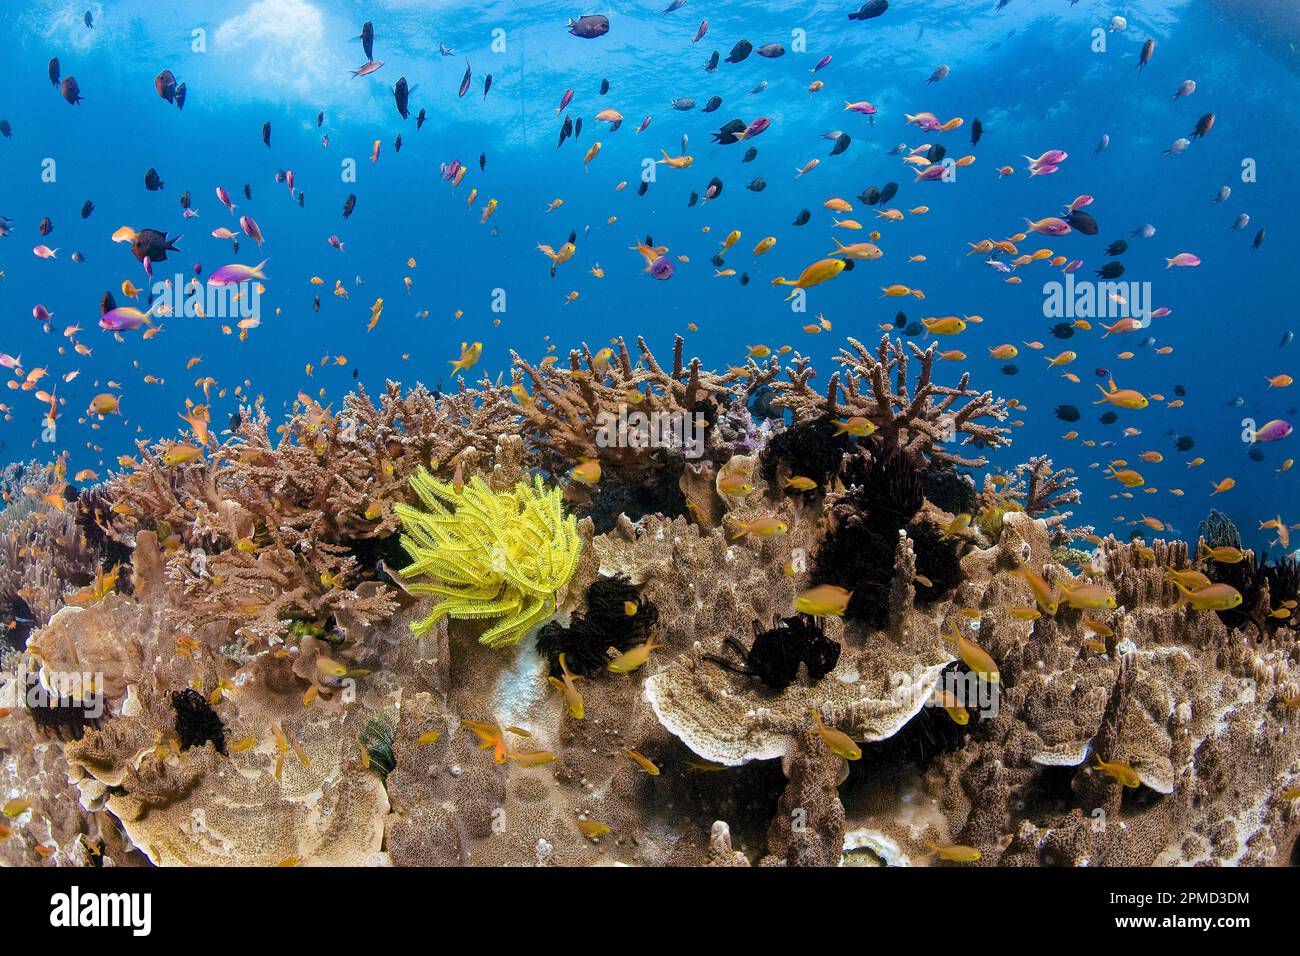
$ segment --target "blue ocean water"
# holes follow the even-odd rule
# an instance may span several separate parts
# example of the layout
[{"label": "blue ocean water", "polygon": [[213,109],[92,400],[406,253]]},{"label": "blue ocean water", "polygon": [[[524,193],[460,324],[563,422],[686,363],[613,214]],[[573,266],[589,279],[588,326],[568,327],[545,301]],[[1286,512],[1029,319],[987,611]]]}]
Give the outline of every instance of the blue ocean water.
[{"label": "blue ocean water", "polygon": [[[892,319],[977,314],[985,320],[942,344],[970,358],[937,366],[945,384],[969,368],[975,386],[1021,402],[1013,445],[991,461],[1004,469],[1043,453],[1080,472],[1084,499],[1076,517],[1122,535],[1140,515],[1154,515],[1188,537],[1211,505],[1226,510],[1256,547],[1273,537],[1256,524],[1292,507],[1297,473],[1276,474],[1296,442],[1243,443],[1243,421],[1296,420],[1296,387],[1270,389],[1266,378],[1297,371],[1295,345],[1278,346],[1294,319],[1293,159],[1298,141],[1296,57],[1266,5],[1156,1],[1142,3],[894,1],[880,18],[852,23],[853,2],[710,3],[609,3],[598,10],[525,3],[442,4],[276,0],[192,3],[110,2],[83,6],[40,0],[0,11],[6,78],[0,109],[13,134],[0,142],[0,214],[13,220],[0,244],[0,350],[42,369],[62,404],[54,443],[41,442],[46,407],[25,390],[0,391],[4,461],[70,452],[69,473],[88,467],[105,476],[138,439],[177,437],[184,400],[205,401],[197,380],[214,378],[213,423],[222,424],[244,395],[264,395],[273,414],[304,390],[335,406],[358,381],[373,393],[388,379],[446,385],[462,341],[485,345],[474,376],[506,370],[512,348],[530,359],[640,334],[666,360],[677,332],[709,368],[740,364],[749,345],[790,346],[813,359],[824,384],[845,335],[873,346]],[[1100,233],[1025,239],[1021,252],[1045,247],[1084,264],[1075,277],[1091,279],[1112,240],[1128,240],[1125,281],[1151,282],[1151,306],[1173,310],[1141,332],[1103,338],[1096,327],[1062,342],[1050,334],[1043,287],[1063,274],[1043,261],[1018,268],[1013,286],[967,244],[1010,236],[1086,194]],[[155,278],[268,259],[260,324],[241,341],[222,318],[164,317],[155,337],[99,329],[99,297],[148,280],[127,247],[109,238],[122,225],[183,236]],[[807,312],[794,312],[771,282],[878,228],[884,255],[807,292]],[[919,182],[891,148],[936,142],[974,161],[948,182]],[[1185,399],[1097,422],[1099,367],[1123,386]],[[630,246],[648,234],[682,261],[670,281],[654,281]],[[1155,492],[1124,499],[1102,470],[1115,457],[1138,466]],[[888,223],[855,197],[892,180],[901,184],[891,208],[930,210]],[[785,46],[785,56],[704,67],[742,39]],[[730,119],[773,121],[752,144],[714,145],[710,135]],[[644,161],[680,152],[684,135],[694,164],[682,171],[659,165],[644,197],[636,194]],[[591,41],[568,35],[568,16],[606,13],[610,33]],[[239,254],[210,232],[254,216],[266,243],[242,237]],[[122,413],[92,427],[83,411],[95,393],[120,393]],[[183,112],[158,97],[152,79],[166,68],[188,87]],[[56,56],[85,99],[71,107],[49,81],[46,64]],[[573,230],[578,251],[553,279],[537,243],[559,247]],[[709,260],[730,230],[743,232],[725,263],[752,280],[716,276]],[[379,71],[353,79],[365,59],[355,35],[372,20]],[[923,132],[904,120],[923,111],[966,122],[949,133]],[[1211,132],[1176,155],[1162,155],[1208,111],[1217,117]],[[1025,157],[1066,150],[1056,174],[1029,177]],[[401,75],[415,87],[408,121],[397,114],[391,89]],[[582,135],[557,148],[565,90]],[[1078,352],[1073,384],[1043,360],[1067,347]],[[1006,342],[1020,346],[1014,377],[987,350]],[[925,301],[880,297],[895,282],[925,291]],[[438,170],[456,159],[471,169],[455,189]],[[291,168],[305,201],[301,208],[275,174]],[[716,175],[725,185],[719,197],[687,207]],[[849,132],[849,150],[832,157],[829,130]],[[822,206],[829,197],[847,198],[855,212],[833,215]],[[606,107],[625,116],[617,132],[594,119]],[[1190,251],[1200,267],[1166,269],[1166,259]],[[1138,69],[1139,49],[1149,36],[1158,42],[1150,64]],[[862,232],[831,228],[836,215],[861,220]],[[184,220],[179,195],[189,190],[199,217]],[[876,105],[873,118],[842,109],[858,99]],[[1064,403],[1081,410],[1075,425],[1053,416]],[[1213,482],[1231,476],[1237,487],[1210,500]],[[38,303],[54,314],[48,333],[31,313]],[[821,314],[833,328],[815,336],[802,330]],[[215,187],[230,190],[236,214],[217,203]],[[158,192],[143,186],[151,166],[165,183]],[[778,244],[760,258],[751,250],[766,235]],[[383,316],[368,332],[372,303],[383,297]],[[1197,92],[1176,101],[1171,94],[1190,78]],[[59,250],[54,260],[31,254],[38,242]],[[479,222],[489,198],[500,205],[488,223]],[[971,147],[970,128],[978,116],[984,137]],[[1195,448],[1176,451],[1174,436],[1191,436]],[[707,116],[700,109],[715,94],[724,104]],[[340,215],[348,194],[358,197],[352,217]],[[599,139],[602,150],[584,169],[584,154]],[[1153,238],[1130,237],[1144,223],[1156,227]],[[1138,460],[1149,449],[1165,455],[1158,465]],[[941,63],[950,75],[926,84]],[[457,96],[468,63],[472,84]]]}]

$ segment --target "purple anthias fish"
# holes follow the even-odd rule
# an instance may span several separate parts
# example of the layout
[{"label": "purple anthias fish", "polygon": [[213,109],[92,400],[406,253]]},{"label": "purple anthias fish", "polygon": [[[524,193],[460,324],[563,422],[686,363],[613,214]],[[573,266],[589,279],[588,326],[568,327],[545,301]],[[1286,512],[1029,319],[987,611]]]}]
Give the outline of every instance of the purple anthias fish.
[{"label": "purple anthias fish", "polygon": [[1041,157],[1036,159],[1027,155],[1023,157],[1030,161],[1031,166],[1058,166],[1068,157],[1068,153],[1062,150],[1056,149],[1046,151]]},{"label": "purple anthias fish", "polygon": [[1039,164],[1041,165],[1031,166],[1029,170],[1031,176],[1048,175],[1054,174],[1059,170],[1059,166],[1054,164]]},{"label": "purple anthias fish", "polygon": [[554,112],[558,115],[569,105],[573,98],[574,94],[574,89],[568,88],[563,95],[559,105]]},{"label": "purple anthias fish", "polygon": [[249,216],[245,215],[240,217],[239,221],[241,228],[245,234],[251,238],[260,246],[264,241],[259,227],[255,220]]},{"label": "purple anthias fish", "polygon": [[692,40],[692,43],[696,43],[706,35],[709,27],[709,22],[707,19],[703,19],[700,24],[695,35]]},{"label": "purple anthias fish", "polygon": [[141,325],[149,324],[149,318],[160,298],[146,310],[142,311],[131,306],[122,306],[114,308],[103,314],[99,322],[100,327],[108,331],[116,332],[137,330]]},{"label": "purple anthias fish", "polygon": [[1290,435],[1294,427],[1288,422],[1279,419],[1270,421],[1255,432],[1255,440],[1259,442],[1269,442],[1282,439]]},{"label": "purple anthias fish", "polygon": [[220,202],[224,205],[233,213],[235,207],[227,190],[223,186],[216,187],[215,193]]},{"label": "purple anthias fish", "polygon": [[1067,221],[1054,217],[1048,217],[1036,223],[1032,219],[1025,218],[1026,226],[1024,231],[1057,237],[1069,234],[1073,230]]},{"label": "purple anthias fish", "polygon": [[760,117],[756,119],[744,130],[735,134],[737,140],[749,139],[757,136],[771,126],[771,120],[766,117]]},{"label": "purple anthias fish", "polygon": [[356,70],[352,71],[352,76],[354,77],[370,75],[375,72],[384,65],[384,61],[371,60],[364,64]]},{"label": "purple anthias fish", "polygon": [[264,280],[268,278],[261,271],[268,260],[264,260],[255,266],[251,266],[240,264],[230,264],[213,271],[209,276],[207,281],[210,285],[221,287],[237,284],[254,279]]},{"label": "purple anthias fish", "polygon": [[460,85],[458,93],[458,97],[463,97],[469,89],[472,77],[472,69],[467,59],[467,66]]},{"label": "purple anthias fish", "polygon": [[607,34],[609,30],[609,21],[606,15],[583,15],[576,19],[570,19],[568,25],[569,33],[576,37],[587,39],[593,39]]},{"label": "purple anthias fish", "polygon": [[832,60],[832,56],[828,54],[822,57],[813,68],[811,72],[815,73],[829,65]]},{"label": "purple anthias fish", "polygon": [[457,158],[450,163],[440,164],[440,171],[443,179],[449,181],[454,179],[462,164]]},{"label": "purple anthias fish", "polygon": [[914,170],[917,182],[922,181],[936,181],[941,180],[947,171],[947,167],[942,164],[934,164],[922,170],[918,169]]}]

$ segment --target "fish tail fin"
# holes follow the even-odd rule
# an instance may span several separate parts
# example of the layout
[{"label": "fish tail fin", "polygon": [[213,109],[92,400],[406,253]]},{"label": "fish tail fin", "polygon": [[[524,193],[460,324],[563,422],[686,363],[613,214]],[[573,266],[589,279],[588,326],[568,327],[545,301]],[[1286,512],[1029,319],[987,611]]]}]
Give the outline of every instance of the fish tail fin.
[{"label": "fish tail fin", "polygon": [[253,278],[265,279],[266,278],[262,271],[263,268],[269,260],[269,258],[263,260],[254,267],[250,273],[250,277]]}]

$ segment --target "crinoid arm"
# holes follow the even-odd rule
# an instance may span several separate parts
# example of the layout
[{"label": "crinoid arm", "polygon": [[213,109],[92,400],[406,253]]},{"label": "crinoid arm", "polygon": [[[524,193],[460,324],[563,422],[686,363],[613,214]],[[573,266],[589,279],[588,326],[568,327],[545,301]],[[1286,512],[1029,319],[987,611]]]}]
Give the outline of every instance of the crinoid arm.
[{"label": "crinoid arm", "polygon": [[481,635],[480,642],[495,647],[515,643],[554,612],[556,594],[573,576],[580,548],[574,516],[565,516],[559,487],[548,487],[540,475],[530,483],[520,482],[509,492],[495,492],[477,475],[461,487],[439,480],[422,467],[411,479],[411,486],[426,510],[399,503],[394,507],[404,529],[399,541],[412,560],[401,573],[404,578],[418,578],[408,590],[441,598],[427,617],[411,626],[416,635],[424,634],[445,617],[464,620],[501,619]]}]

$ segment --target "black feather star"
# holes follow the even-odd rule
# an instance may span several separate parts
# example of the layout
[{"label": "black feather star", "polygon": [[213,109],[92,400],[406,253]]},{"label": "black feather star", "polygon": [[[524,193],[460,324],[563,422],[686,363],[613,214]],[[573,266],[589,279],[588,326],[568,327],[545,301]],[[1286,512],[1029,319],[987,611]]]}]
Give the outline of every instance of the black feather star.
[{"label": "black feather star", "polygon": [[567,627],[553,621],[542,627],[537,636],[537,651],[548,659],[551,676],[560,677],[559,655],[564,652],[568,669],[575,674],[589,676],[602,670],[609,661],[607,651],[611,646],[621,652],[645,641],[649,632],[658,623],[658,610],[654,604],[642,596],[627,576],[622,574],[611,577],[600,577],[589,586],[586,594],[587,614],[575,613]]},{"label": "black feather star", "polygon": [[757,633],[749,649],[733,636],[726,638],[724,644],[739,655],[744,663],[738,663],[720,655],[703,655],[704,659],[735,673],[758,678],[766,686],[775,690],[785,689],[796,680],[800,663],[805,665],[812,680],[819,680],[832,670],[838,661],[841,649],[839,643],[828,637],[817,620],[804,614],[781,620],[774,628]]},{"label": "black feather star", "polygon": [[176,712],[176,731],[180,737],[182,750],[211,741],[219,753],[226,754],[225,739],[225,729],[220,718],[204,696],[194,689],[188,688],[182,691],[174,691],[171,696],[173,708]]}]

